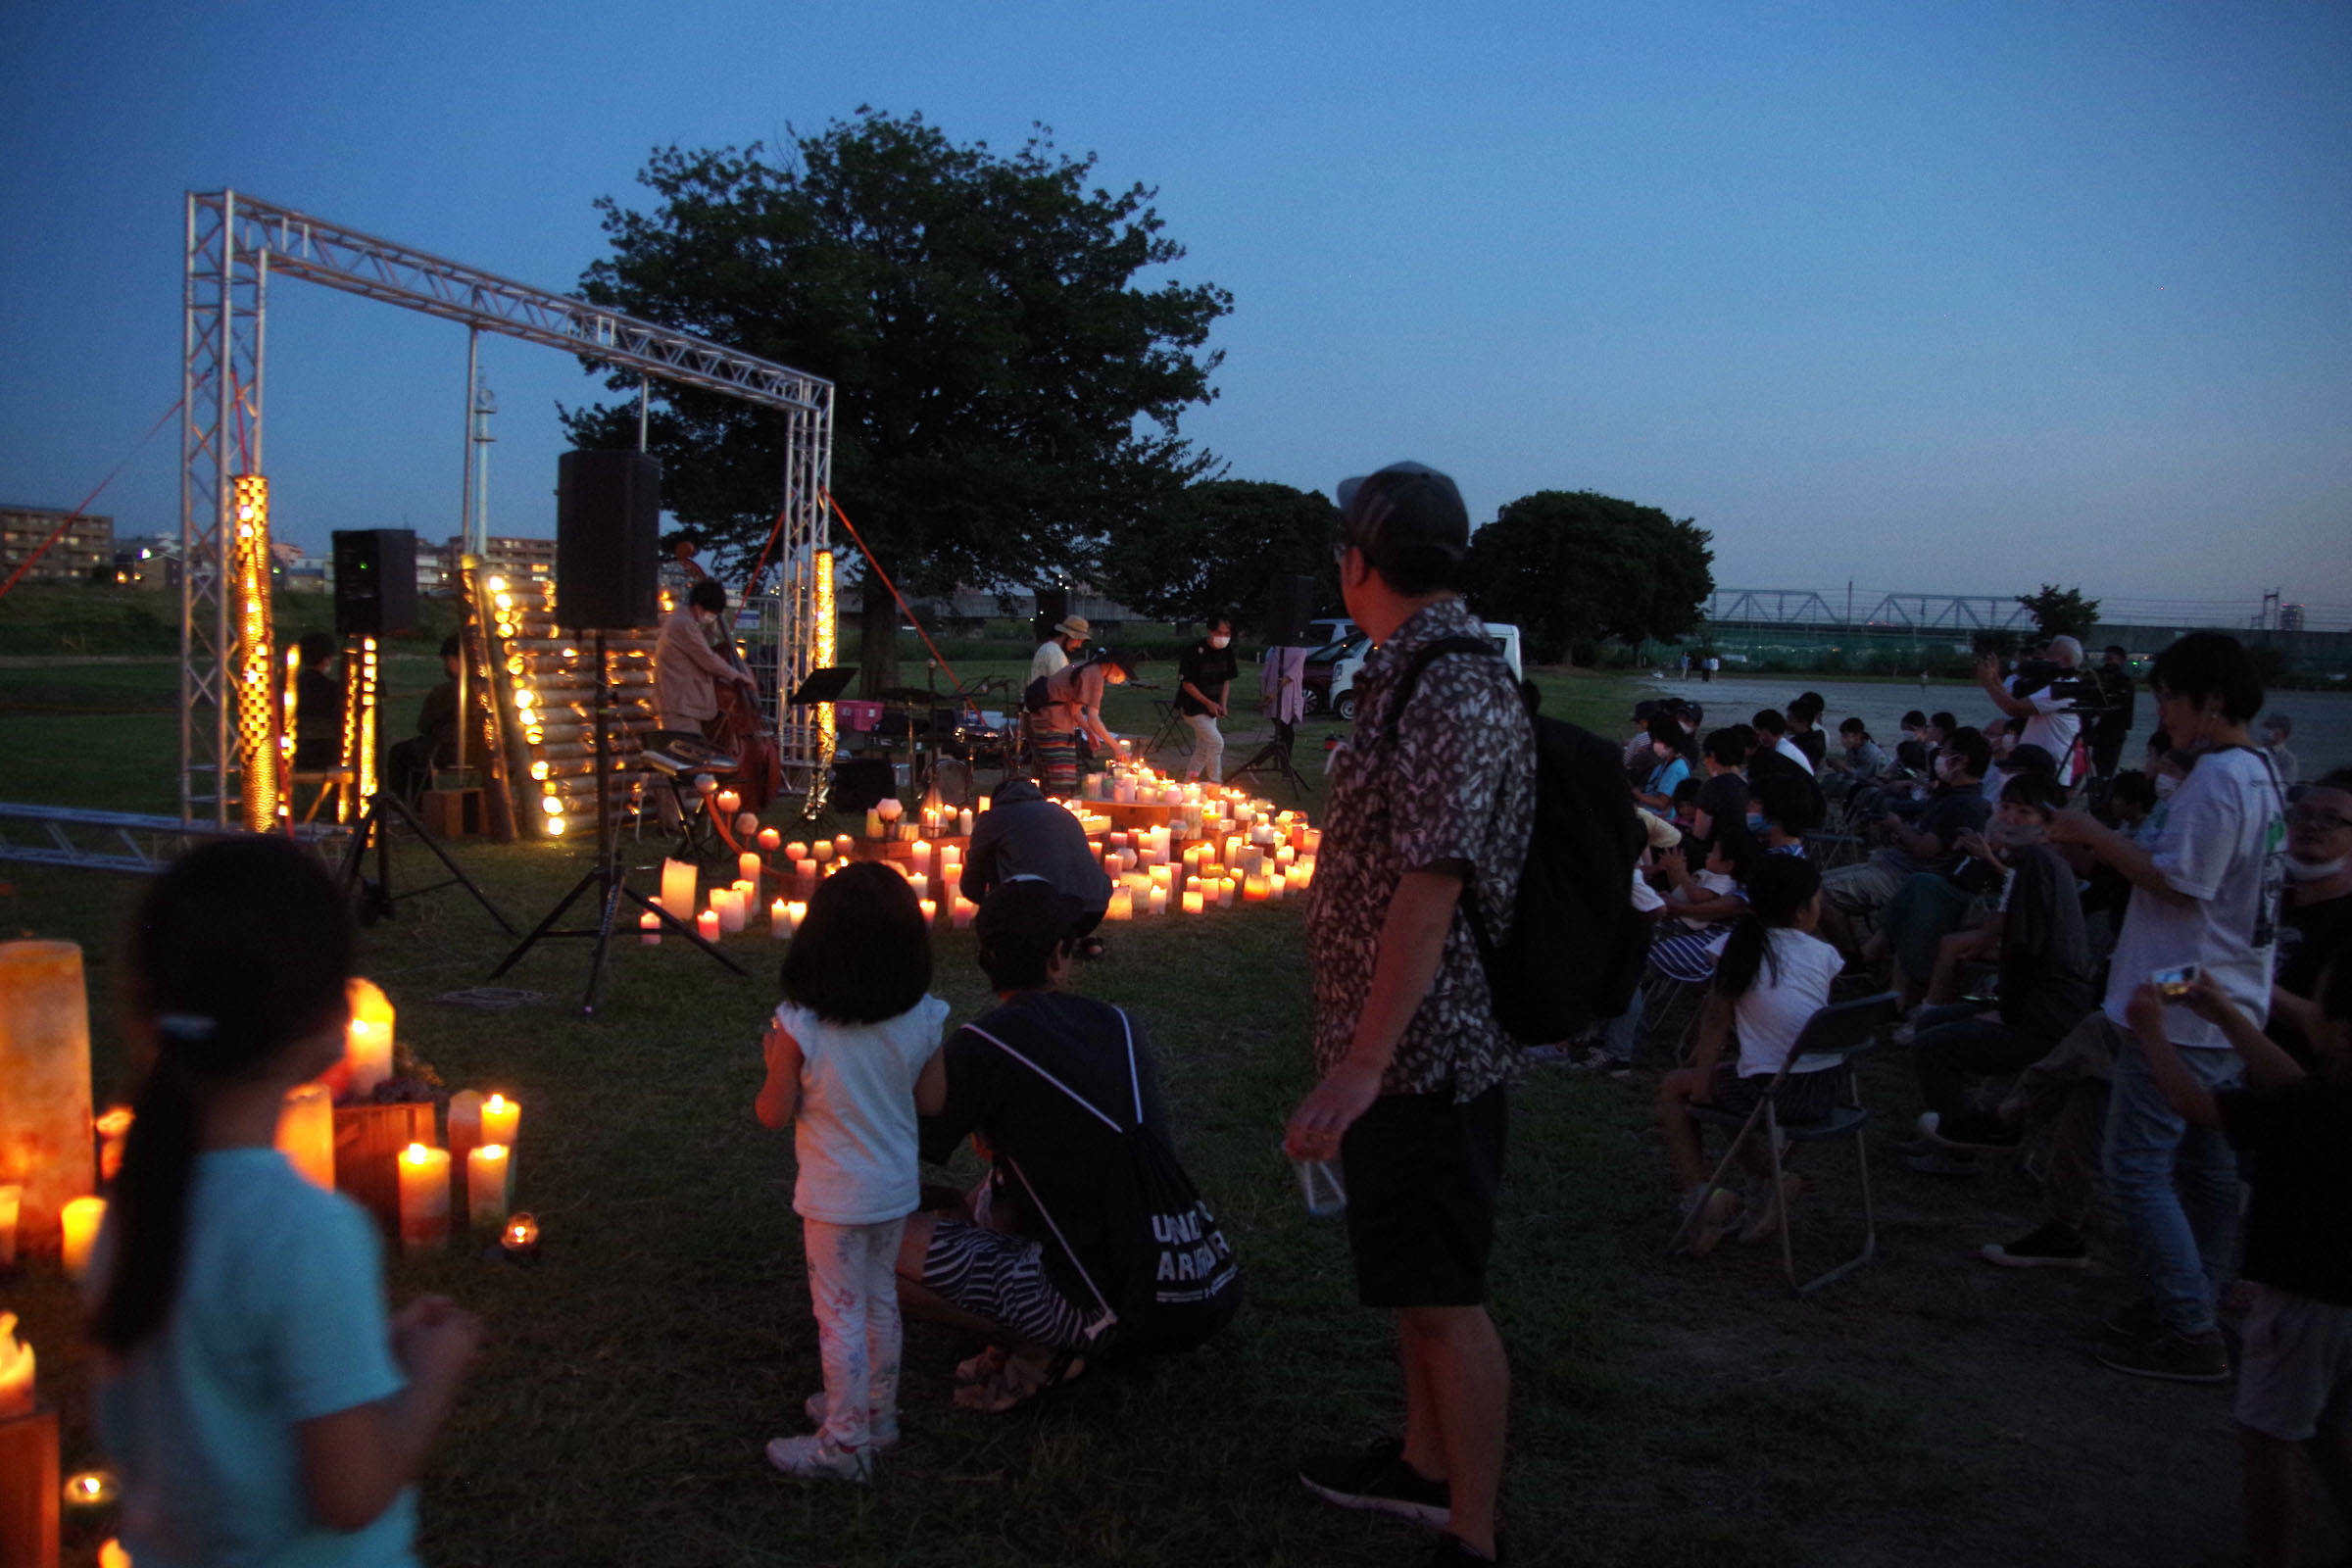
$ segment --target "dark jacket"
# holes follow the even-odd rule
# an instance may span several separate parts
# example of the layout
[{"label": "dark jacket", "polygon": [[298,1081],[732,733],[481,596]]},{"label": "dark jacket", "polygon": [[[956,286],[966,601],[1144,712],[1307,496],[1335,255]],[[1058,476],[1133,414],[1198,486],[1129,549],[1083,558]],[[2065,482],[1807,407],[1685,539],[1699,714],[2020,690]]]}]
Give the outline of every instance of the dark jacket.
[{"label": "dark jacket", "polygon": [[1089,912],[1100,915],[1109,905],[1110,879],[1096,860],[1081,824],[1066,808],[1046,800],[1037,783],[1015,779],[999,788],[992,797],[991,808],[978,817],[959,886],[962,896],[979,904],[996,885],[1023,876],[1039,878],[1079,901]]}]

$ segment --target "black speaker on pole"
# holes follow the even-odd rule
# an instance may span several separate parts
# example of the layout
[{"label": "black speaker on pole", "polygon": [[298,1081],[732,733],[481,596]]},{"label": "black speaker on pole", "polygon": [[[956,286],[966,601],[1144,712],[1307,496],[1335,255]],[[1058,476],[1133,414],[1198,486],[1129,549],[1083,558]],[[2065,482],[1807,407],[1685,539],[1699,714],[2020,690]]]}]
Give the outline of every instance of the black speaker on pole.
[{"label": "black speaker on pole", "polygon": [[379,636],[413,630],[416,617],[416,532],[406,529],[335,530],[331,535],[334,581],[335,625],[338,636]]},{"label": "black speaker on pole", "polygon": [[1066,589],[1054,587],[1038,587],[1034,594],[1036,612],[1034,623],[1034,642],[1041,644],[1054,634],[1054,628],[1069,616],[1069,595]]},{"label": "black speaker on pole", "polygon": [[1306,625],[1314,615],[1315,582],[1311,576],[1280,573],[1269,580],[1264,635],[1268,647],[1299,646],[1304,638]]},{"label": "black speaker on pole", "polygon": [[621,629],[651,626],[659,621],[658,565],[661,464],[637,451],[572,451],[562,454],[559,460],[556,614],[561,625],[583,628]]}]

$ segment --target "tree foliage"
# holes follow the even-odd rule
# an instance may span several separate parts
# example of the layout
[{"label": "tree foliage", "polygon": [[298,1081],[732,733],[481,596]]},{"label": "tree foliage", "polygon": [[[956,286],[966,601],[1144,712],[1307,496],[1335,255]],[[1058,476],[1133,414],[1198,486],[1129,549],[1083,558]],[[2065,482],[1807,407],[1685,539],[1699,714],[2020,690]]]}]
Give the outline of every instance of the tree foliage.
[{"label": "tree foliage", "polygon": [[1681,636],[1696,628],[1712,589],[1710,534],[1688,519],[1671,519],[1663,511],[1592,492],[1545,490],[1512,501],[1472,536],[1465,586],[1482,616],[1518,623],[1536,659],[1556,660],[1566,653],[1588,662],[1599,642],[1613,637],[1629,643]]},{"label": "tree foliage", "polygon": [[2045,638],[2067,635],[2084,637],[2096,623],[2099,602],[2084,599],[2079,588],[2063,588],[2045,582],[2035,594],[2017,596],[2017,602],[2031,613],[2041,636]]},{"label": "tree foliage", "polygon": [[[1184,409],[1209,400],[1219,354],[1202,351],[1212,322],[1231,309],[1231,295],[1210,283],[1138,286],[1137,274],[1181,259],[1141,184],[1115,193],[1087,185],[1095,161],[1062,156],[1044,127],[1014,155],[956,143],[921,119],[862,110],[771,155],[761,147],[657,151],[639,176],[656,200],[645,212],[600,201],[612,254],[587,269],[585,298],[824,376],[836,384],[833,491],[886,569],[908,595],[943,595],[964,586],[1005,588],[1059,571],[1084,571],[1109,529],[1212,466],[1177,430]],[[721,395],[657,384],[649,446],[664,463],[664,505],[728,559],[747,565],[780,508],[785,427],[778,415]],[[635,445],[634,396],[624,403],[564,413],[568,435],[580,445]],[[892,678],[896,616],[885,594],[867,593],[865,670],[870,690]],[[608,386],[634,394],[634,377],[613,376]]]},{"label": "tree foliage", "polygon": [[1332,544],[1337,536],[1338,509],[1322,494],[1272,482],[1218,479],[1198,482],[1159,502],[1114,532],[1098,580],[1114,599],[1151,616],[1173,621],[1200,621],[1221,611],[1233,612],[1244,626],[1254,628],[1267,602],[1269,584],[1276,575],[1302,574],[1316,578],[1320,608],[1337,608],[1340,596]]}]

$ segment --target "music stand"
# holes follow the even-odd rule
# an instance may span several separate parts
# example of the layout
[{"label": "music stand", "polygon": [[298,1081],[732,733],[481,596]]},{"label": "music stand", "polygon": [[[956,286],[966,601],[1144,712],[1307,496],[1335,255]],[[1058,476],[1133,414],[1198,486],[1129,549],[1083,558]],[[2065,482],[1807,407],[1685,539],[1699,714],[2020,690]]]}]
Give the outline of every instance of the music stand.
[{"label": "music stand", "polygon": [[[610,737],[611,710],[615,703],[608,677],[605,631],[592,631],[597,679],[592,707],[598,816],[596,863],[489,975],[493,980],[505,974],[544,938],[589,938],[595,941],[581,1009],[585,1016],[594,1017],[596,994],[612,941],[616,913],[623,898],[656,914],[659,920],[739,976],[748,973],[690,924],[627,884],[627,871],[620,865],[616,817],[610,799],[612,779]],[[599,921],[595,927],[559,928],[558,923],[573,904],[593,886],[598,890]]]}]

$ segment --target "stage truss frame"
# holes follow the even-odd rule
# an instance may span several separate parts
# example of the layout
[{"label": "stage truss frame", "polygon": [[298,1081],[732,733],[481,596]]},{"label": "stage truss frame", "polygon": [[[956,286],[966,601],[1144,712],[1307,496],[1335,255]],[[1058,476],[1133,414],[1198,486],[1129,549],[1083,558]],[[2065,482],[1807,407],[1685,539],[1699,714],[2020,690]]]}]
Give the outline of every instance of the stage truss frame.
[{"label": "stage truss frame", "polygon": [[[229,557],[234,535],[227,514],[233,477],[262,469],[262,437],[267,292],[271,275],[291,276],[585,358],[611,368],[724,395],[781,412],[788,423],[776,593],[789,636],[778,639],[780,697],[794,690],[817,663],[817,557],[831,550],[825,499],[830,483],[835,387],[824,378],[389,241],[236,191],[187,192],[183,310],[180,816],[229,826],[239,813],[245,767],[227,681],[234,655]],[[775,737],[786,767],[813,779],[820,754],[820,715],[778,701]]]}]

